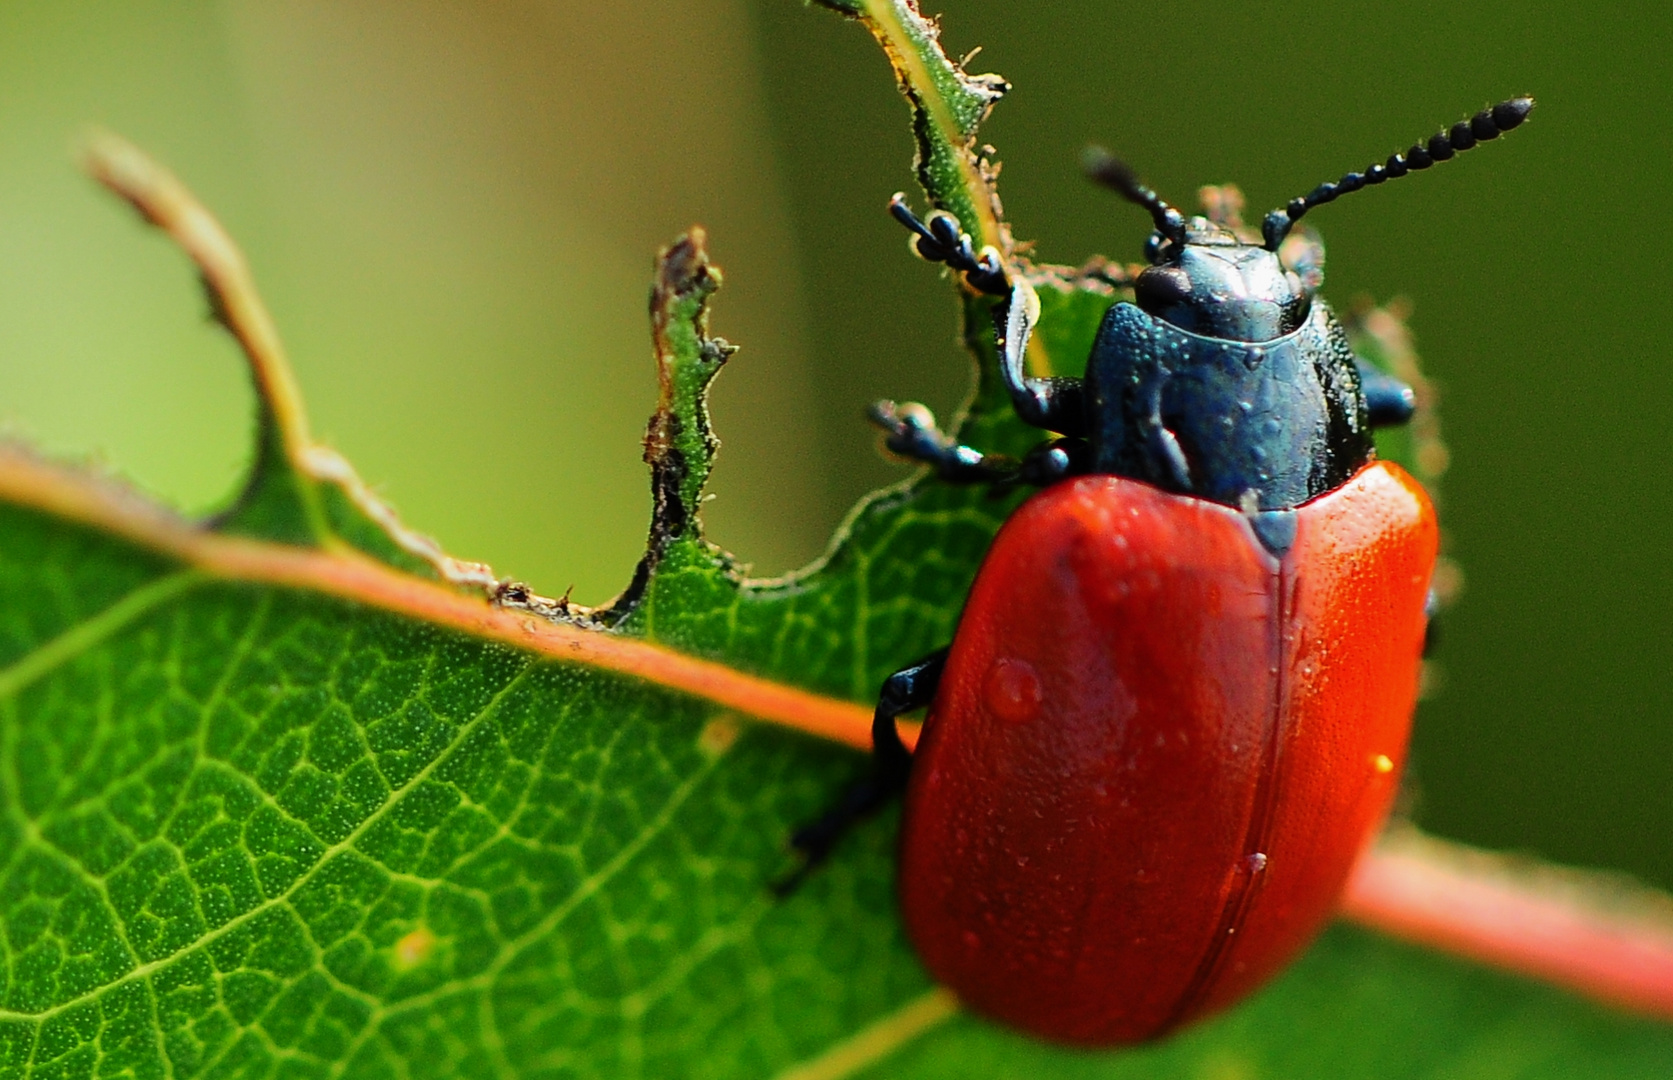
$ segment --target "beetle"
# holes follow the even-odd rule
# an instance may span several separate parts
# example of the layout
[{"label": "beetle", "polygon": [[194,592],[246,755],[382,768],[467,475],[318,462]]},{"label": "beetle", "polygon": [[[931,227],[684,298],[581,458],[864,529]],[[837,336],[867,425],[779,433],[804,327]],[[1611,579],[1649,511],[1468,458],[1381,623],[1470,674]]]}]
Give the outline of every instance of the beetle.
[{"label": "beetle", "polygon": [[[953,267],[975,291],[995,296],[1001,373],[1019,418],[1056,436],[1014,462],[956,444],[921,406],[881,402],[872,410],[890,448],[954,482],[1039,485],[1001,528],[974,580],[951,645],[887,678],[874,715],[872,775],[791,840],[805,860],[790,884],[823,859],[847,828],[904,790],[898,888],[907,932],[930,971],[973,1010],[1045,1038],[1093,1046],[1147,1041],[1237,1001],[1281,969],[1329,919],[1354,862],[1384,820],[1396,790],[1415,702],[1438,533],[1432,504],[1414,478],[1374,455],[1371,430],[1412,416],[1412,391],[1353,355],[1344,329],[1321,297],[1323,249],[1293,226],[1314,206],[1448,159],[1523,123],[1534,102],[1523,96],[1492,106],[1371,168],[1323,185],[1266,216],[1258,237],[1230,222],[1185,217],[1108,154],[1089,159],[1090,175],[1150,212],[1154,225],[1132,293],[1105,313],[1082,378],[1030,378],[1023,363],[1039,300],[990,247],[979,254],[950,213],[919,220],[898,194],[890,204],[921,257]],[[929,707],[915,754],[901,743],[896,717]]]}]

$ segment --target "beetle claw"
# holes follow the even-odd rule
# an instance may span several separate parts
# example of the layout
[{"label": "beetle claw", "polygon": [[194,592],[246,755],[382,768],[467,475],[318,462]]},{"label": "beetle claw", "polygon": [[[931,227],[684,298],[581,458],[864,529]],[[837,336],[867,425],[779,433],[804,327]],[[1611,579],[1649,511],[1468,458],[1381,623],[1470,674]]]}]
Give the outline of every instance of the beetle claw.
[{"label": "beetle claw", "polygon": [[963,231],[957,218],[946,210],[937,209],[930,214],[927,223],[916,215],[906,203],[904,193],[896,193],[889,201],[889,211],[900,223],[914,233],[913,249],[918,256],[930,262],[942,263],[963,274],[966,283],[978,292],[988,295],[1005,296],[1011,291],[1001,255],[991,247],[985,247],[978,255],[971,237]]}]

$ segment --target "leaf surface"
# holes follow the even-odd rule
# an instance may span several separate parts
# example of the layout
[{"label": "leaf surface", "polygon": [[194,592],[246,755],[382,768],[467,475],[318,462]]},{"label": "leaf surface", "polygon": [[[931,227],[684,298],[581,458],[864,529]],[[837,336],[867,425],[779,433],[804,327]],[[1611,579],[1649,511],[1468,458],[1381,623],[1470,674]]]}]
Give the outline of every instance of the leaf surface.
[{"label": "leaf surface", "polygon": [[[835,699],[834,712],[861,717],[886,673],[946,641],[988,540],[1018,498],[912,479],[862,502],[820,564],[776,582],[748,581],[701,536],[699,506],[714,447],[703,396],[731,350],[706,332],[706,307],[720,280],[694,232],[660,259],[651,310],[662,401],[646,441],[655,510],[646,559],[621,599],[587,612],[445,556],[374,500],[344,461],[312,443],[274,333],[231,243],[172,179],[121,143],[94,148],[95,172],[185,245],[208,279],[216,311],[246,349],[259,393],[259,446],[245,491],[214,521],[187,524],[103,482],[7,448],[0,469],[0,1075],[43,1077],[842,1077],[1662,1076],[1673,1057],[1673,1032],[1529,983],[1340,927],[1256,1001],[1159,1048],[1096,1054],[1046,1047],[963,1014],[918,966],[893,910],[891,813],[864,827],[788,901],[767,888],[789,868],[783,839],[863,767],[858,754],[782,724],[800,699],[750,712],[774,686]],[[1013,258],[973,136],[1003,81],[965,76],[907,3],[834,3],[885,42],[914,106],[921,175],[933,201]],[[1118,267],[1087,274],[1026,267],[1043,298],[1042,332],[1030,362],[1070,374],[1123,280]],[[1037,438],[1013,418],[996,384],[989,300],[963,298],[978,379],[960,434],[982,449],[1017,454]],[[733,695],[707,690],[705,659],[757,678]]]}]

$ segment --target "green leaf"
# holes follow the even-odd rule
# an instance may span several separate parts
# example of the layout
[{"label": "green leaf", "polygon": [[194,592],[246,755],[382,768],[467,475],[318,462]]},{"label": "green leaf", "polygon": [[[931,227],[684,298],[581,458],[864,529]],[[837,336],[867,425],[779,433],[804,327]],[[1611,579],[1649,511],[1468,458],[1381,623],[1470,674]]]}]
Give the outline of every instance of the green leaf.
[{"label": "green leaf", "polygon": [[[715,449],[704,397],[731,349],[707,333],[707,306],[720,280],[696,231],[662,253],[651,303],[661,400],[646,441],[655,507],[646,557],[622,598],[589,612],[443,555],[369,495],[345,462],[312,443],[274,333],[233,246],[180,186],[129,147],[102,140],[93,151],[94,171],[183,244],[205,274],[215,311],[244,345],[257,387],[259,441],[248,483],[222,516],[190,524],[99,479],[5,448],[0,465],[0,1076],[495,1077],[1192,1076],[1661,1076],[1673,1054],[1673,1032],[1529,983],[1341,928],[1249,1005],[1160,1047],[1109,1054],[1049,1048],[964,1014],[917,964],[893,910],[891,814],[865,826],[788,901],[768,888],[790,866],[783,840],[863,766],[859,755],[787,724],[852,736],[884,674],[950,637],[961,595],[1014,500],[915,478],[862,502],[818,565],[779,581],[748,581],[700,532],[701,495]],[[1001,83],[965,76],[908,3],[832,5],[863,20],[890,48],[912,103],[925,187],[987,242],[1009,250],[973,135]],[[1125,280],[1118,268],[1025,268],[1043,301],[1033,364],[1069,374]],[[996,383],[989,300],[962,299],[978,379],[959,433],[983,449],[1016,453],[1036,438],[1013,418]]]},{"label": "green leaf", "polygon": [[912,108],[917,148],[916,168],[919,181],[936,206],[953,214],[980,243],[1009,247],[1009,239],[1004,234],[992,185],[992,171],[976,152],[976,130],[1010,85],[997,75],[971,75],[944,54],[939,44],[937,28],[909,0],[818,0],[824,6],[860,21],[873,33],[895,67],[900,88]]}]

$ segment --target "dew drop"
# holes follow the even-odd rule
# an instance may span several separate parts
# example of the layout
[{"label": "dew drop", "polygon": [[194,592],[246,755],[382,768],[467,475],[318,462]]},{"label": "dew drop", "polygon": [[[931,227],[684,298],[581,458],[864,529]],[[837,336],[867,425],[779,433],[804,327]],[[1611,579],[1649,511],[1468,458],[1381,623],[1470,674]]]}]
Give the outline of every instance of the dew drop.
[{"label": "dew drop", "polygon": [[1020,724],[1030,721],[1038,715],[1042,698],[1041,682],[1032,665],[1020,659],[1002,657],[995,660],[986,677],[984,690],[986,703],[994,715],[1007,722]]}]

